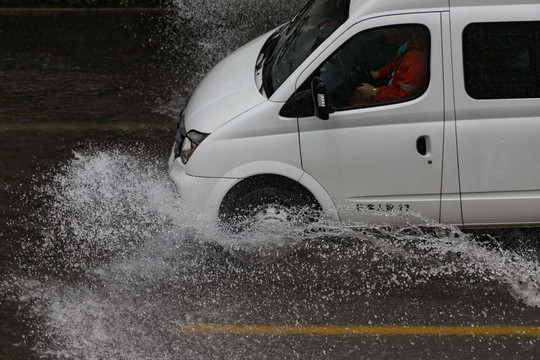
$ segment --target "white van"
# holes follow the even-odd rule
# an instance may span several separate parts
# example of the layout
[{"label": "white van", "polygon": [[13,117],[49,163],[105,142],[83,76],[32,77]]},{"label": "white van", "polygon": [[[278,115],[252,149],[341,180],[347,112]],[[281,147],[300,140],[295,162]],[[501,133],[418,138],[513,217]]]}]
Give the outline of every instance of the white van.
[{"label": "white van", "polygon": [[411,221],[405,216],[375,216],[414,213],[439,222],[467,226],[524,226],[540,224],[540,3],[536,0],[311,0],[290,22],[254,40],[228,56],[205,77],[181,114],[174,148],[170,160],[170,174],[178,186],[184,199],[196,209],[207,213],[210,220],[231,222],[241,216],[270,221],[285,221],[303,205],[321,209],[334,218],[345,221]]}]

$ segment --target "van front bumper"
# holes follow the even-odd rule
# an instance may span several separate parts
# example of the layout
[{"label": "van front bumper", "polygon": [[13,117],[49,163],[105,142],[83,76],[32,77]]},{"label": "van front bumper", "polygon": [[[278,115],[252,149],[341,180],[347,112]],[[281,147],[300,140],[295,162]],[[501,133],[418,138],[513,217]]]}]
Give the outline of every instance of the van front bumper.
[{"label": "van front bumper", "polygon": [[180,191],[180,195],[184,203],[189,206],[192,210],[200,214],[203,219],[215,224],[218,219],[220,205],[225,195],[240,179],[232,178],[224,178],[202,177],[193,176],[186,173],[186,167],[179,158],[174,159],[174,148],[169,159],[169,174],[172,179]]}]

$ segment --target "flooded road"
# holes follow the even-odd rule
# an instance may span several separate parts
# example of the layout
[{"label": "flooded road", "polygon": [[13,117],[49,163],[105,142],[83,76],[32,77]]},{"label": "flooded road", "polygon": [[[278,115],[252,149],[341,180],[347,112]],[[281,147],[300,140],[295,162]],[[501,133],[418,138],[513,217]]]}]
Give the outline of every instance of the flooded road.
[{"label": "flooded road", "polygon": [[174,136],[175,119],[191,91],[209,67],[234,48],[286,20],[302,3],[274,1],[263,5],[247,0],[233,0],[221,3],[190,1],[169,10],[55,11],[0,11],[0,247],[0,359],[431,359],[455,358],[480,359],[532,359],[540,357],[540,270],[538,230],[465,233],[456,228],[432,224],[395,228],[325,222],[314,227],[290,228],[233,237],[205,225],[196,209],[186,207],[167,174],[166,162]]}]

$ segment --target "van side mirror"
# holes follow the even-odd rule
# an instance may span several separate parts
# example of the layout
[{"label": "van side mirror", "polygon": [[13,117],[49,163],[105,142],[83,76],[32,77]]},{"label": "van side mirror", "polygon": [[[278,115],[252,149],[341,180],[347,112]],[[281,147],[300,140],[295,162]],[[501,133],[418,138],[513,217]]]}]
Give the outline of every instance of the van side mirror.
[{"label": "van side mirror", "polygon": [[[283,117],[292,118],[300,118],[316,116],[324,120],[329,119],[329,114],[335,110],[326,107],[326,86],[324,82],[321,78],[314,78],[311,82],[307,82],[296,92],[289,98],[280,111],[279,115]],[[326,118],[321,117],[326,113]],[[317,88],[318,94],[314,93]],[[319,100],[323,102],[319,105]],[[311,84],[311,88],[307,86]]]},{"label": "van side mirror", "polygon": [[314,116],[313,108],[314,108],[311,90],[307,88],[306,90],[300,91],[293,94],[285,104],[280,111],[279,115],[285,117],[292,118],[296,118],[309,117]]},{"label": "van side mirror", "polygon": [[313,99],[314,105],[314,115],[319,118],[323,120],[328,120],[330,112],[328,107],[327,100],[327,92],[326,85],[323,79],[319,77],[315,77],[311,83],[311,91]]}]

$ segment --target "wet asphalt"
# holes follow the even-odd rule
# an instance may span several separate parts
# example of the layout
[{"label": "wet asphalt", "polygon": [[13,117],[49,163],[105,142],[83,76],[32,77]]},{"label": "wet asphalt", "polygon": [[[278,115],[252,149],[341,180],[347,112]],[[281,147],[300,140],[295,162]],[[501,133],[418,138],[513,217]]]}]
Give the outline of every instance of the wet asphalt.
[{"label": "wet asphalt", "polygon": [[[158,111],[162,101],[173,98],[174,68],[169,67],[160,46],[164,46],[159,26],[164,16],[162,11],[84,11],[12,10],[0,9],[0,48],[0,153],[0,273],[5,274],[21,267],[28,259],[21,255],[22,240],[38,237],[40,232],[31,216],[43,204],[32,195],[34,187],[55,167],[71,158],[75,150],[95,146],[110,146],[116,143],[132,144],[140,142],[147,143],[165,158],[169,148],[174,126],[171,113]],[[7,294],[2,294],[0,302],[0,359],[30,359],[38,357],[32,349],[32,331],[25,319],[25,309]]]},{"label": "wet asphalt", "polygon": [[[39,313],[26,296],[54,298],[55,289],[66,292],[73,287],[90,298],[98,281],[87,273],[65,281],[64,286],[41,279],[61,275],[39,263],[48,261],[31,248],[42,244],[43,234],[62,222],[48,223],[39,215],[49,210],[49,196],[38,188],[53,182],[55,176],[69,170],[77,152],[114,154],[114,149],[127,149],[130,154],[140,145],[166,181],[166,160],[174,138],[175,119],[193,87],[209,65],[242,40],[231,36],[227,28],[237,26],[247,39],[271,27],[279,18],[244,29],[232,15],[217,20],[228,40],[214,48],[213,58],[202,61],[196,57],[201,45],[194,37],[200,21],[197,14],[178,18],[177,13],[163,10],[118,10],[96,11],[43,10],[0,10],[0,284],[25,280],[26,289],[34,277],[44,284],[45,290],[16,291],[17,286],[2,286],[0,296],[0,359],[74,358],[103,359],[107,358],[274,359],[302,358],[325,359],[534,359],[540,357],[540,344],[536,336],[428,336],[274,335],[184,334],[175,321],[213,323],[402,325],[517,325],[540,326],[540,308],[510,293],[508,283],[531,278],[532,284],[538,284],[537,256],[538,236],[536,232],[452,234],[446,236],[464,239],[456,244],[465,247],[468,241],[489,240],[488,250],[477,246],[470,251],[484,251],[489,261],[478,255],[464,267],[485,267],[478,271],[441,271],[446,262],[462,266],[459,258],[427,256],[395,233],[374,235],[362,231],[353,236],[322,236],[310,243],[304,242],[276,257],[275,249],[252,252],[203,243],[202,249],[182,248],[189,256],[156,257],[177,270],[163,273],[161,278],[109,281],[126,303],[146,296],[160,306],[144,305],[136,316],[123,305],[117,312],[102,306],[102,317],[134,317],[115,333],[125,335],[126,327],[138,328],[145,334],[156,330],[150,341],[134,332],[110,344],[104,339],[82,346],[79,340],[90,333],[71,323],[80,318],[90,324],[92,317],[78,308],[62,327],[73,328],[69,336],[50,326],[52,310]],[[516,267],[533,265],[526,275],[499,275],[500,251],[493,251],[493,237],[510,244],[509,256],[525,254],[510,264]],[[397,273],[397,281],[436,268],[441,274],[425,277],[425,281],[411,281],[409,286],[393,286],[389,279]],[[115,276],[128,278],[134,274],[103,266]],[[387,251],[408,250],[415,256],[404,259]],[[54,303],[69,313],[68,295]],[[365,284],[382,290],[364,292]],[[115,304],[114,297],[98,293]],[[433,238],[420,233],[426,243]]]}]

